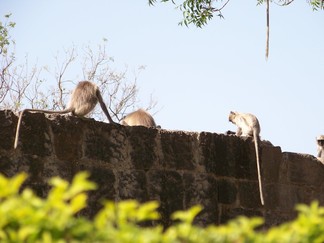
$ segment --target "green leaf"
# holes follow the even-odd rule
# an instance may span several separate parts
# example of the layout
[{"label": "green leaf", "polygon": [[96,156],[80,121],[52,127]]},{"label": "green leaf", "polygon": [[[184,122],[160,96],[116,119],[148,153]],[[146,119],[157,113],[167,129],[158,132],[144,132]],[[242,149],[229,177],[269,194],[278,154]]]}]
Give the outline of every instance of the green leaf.
[{"label": "green leaf", "polygon": [[201,212],[202,208],[201,206],[197,205],[192,207],[188,210],[186,211],[178,211],[172,214],[171,218],[174,220],[179,220],[186,223],[191,224],[196,216]]},{"label": "green leaf", "polygon": [[140,221],[151,220],[156,220],[160,218],[160,217],[157,211],[159,204],[157,201],[152,201],[150,202],[145,203],[141,205],[140,205],[137,211],[137,221],[142,222]]}]

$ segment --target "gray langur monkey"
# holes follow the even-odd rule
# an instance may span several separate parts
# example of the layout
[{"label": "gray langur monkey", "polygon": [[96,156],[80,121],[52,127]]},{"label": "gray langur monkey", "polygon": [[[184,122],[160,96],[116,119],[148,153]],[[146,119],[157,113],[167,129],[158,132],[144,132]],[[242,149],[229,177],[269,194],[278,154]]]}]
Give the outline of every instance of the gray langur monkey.
[{"label": "gray langur monkey", "polygon": [[124,117],[121,122],[121,125],[128,126],[136,126],[155,127],[153,128],[157,127],[153,117],[147,112],[145,110],[141,109],[138,110],[133,112]]},{"label": "gray langur monkey", "polygon": [[103,111],[107,117],[110,123],[116,123],[112,119],[104,102],[99,89],[95,83],[88,81],[82,81],[77,84],[71,95],[69,103],[66,109],[59,111],[48,110],[36,109],[25,109],[20,113],[18,121],[17,126],[14,144],[14,148],[16,149],[18,144],[19,136],[19,132],[23,115],[26,112],[32,111],[37,112],[53,114],[62,114],[71,113],[76,116],[83,117],[89,113],[94,109],[98,101]]},{"label": "gray langur monkey", "polygon": [[229,115],[229,121],[236,125],[238,128],[236,134],[238,136],[244,136],[253,137],[254,142],[255,146],[257,165],[258,178],[260,195],[261,204],[264,205],[264,203],[262,185],[260,167],[259,152],[258,147],[259,149],[258,142],[260,138],[260,132],[261,130],[259,122],[257,118],[252,114],[235,112],[231,111]]},{"label": "gray langur monkey", "polygon": [[322,163],[324,163],[324,135],[321,135],[316,138],[317,142],[317,159]]}]

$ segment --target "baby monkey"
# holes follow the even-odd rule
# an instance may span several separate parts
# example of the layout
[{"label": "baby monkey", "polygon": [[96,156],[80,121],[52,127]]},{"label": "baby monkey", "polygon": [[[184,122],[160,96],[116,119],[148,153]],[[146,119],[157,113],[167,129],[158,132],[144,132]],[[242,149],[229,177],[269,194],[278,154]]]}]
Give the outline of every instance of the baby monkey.
[{"label": "baby monkey", "polygon": [[317,155],[317,159],[322,163],[324,163],[324,150],[323,152],[324,148],[324,135],[321,135],[316,138],[317,142],[317,150],[318,154]]},{"label": "baby monkey", "polygon": [[77,85],[73,91],[67,108],[61,111],[46,110],[36,109],[26,109],[21,112],[18,120],[15,138],[14,147],[16,149],[18,144],[19,136],[19,132],[23,115],[27,110],[27,112],[31,111],[44,113],[55,114],[62,114],[71,113],[76,116],[83,117],[89,113],[94,109],[98,101],[103,111],[107,117],[110,123],[114,123],[110,115],[101,95],[100,91],[98,87],[95,83],[88,81],[80,81]]},{"label": "baby monkey", "polygon": [[149,113],[142,109],[140,109],[138,110],[133,112],[124,117],[121,122],[121,125],[130,126],[136,126],[155,127],[153,128],[157,127],[155,122],[153,118]]},{"label": "baby monkey", "polygon": [[260,166],[258,145],[258,141],[260,138],[260,130],[261,130],[259,122],[257,118],[252,114],[235,112],[231,111],[229,115],[229,121],[236,125],[238,128],[236,134],[238,136],[244,136],[253,137],[254,142],[255,146],[257,165],[258,178],[260,195],[261,204],[264,205],[263,193],[262,186],[261,177]]}]

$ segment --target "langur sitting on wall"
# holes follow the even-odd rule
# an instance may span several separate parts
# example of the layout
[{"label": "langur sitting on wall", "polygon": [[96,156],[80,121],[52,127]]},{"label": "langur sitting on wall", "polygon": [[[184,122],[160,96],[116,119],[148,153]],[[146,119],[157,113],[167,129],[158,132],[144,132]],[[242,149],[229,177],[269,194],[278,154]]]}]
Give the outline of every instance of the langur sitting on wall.
[{"label": "langur sitting on wall", "polygon": [[153,117],[146,111],[142,109],[140,109],[138,110],[133,112],[124,117],[121,122],[121,125],[128,126],[142,126],[149,127],[158,128],[161,126],[156,126],[156,124]]}]

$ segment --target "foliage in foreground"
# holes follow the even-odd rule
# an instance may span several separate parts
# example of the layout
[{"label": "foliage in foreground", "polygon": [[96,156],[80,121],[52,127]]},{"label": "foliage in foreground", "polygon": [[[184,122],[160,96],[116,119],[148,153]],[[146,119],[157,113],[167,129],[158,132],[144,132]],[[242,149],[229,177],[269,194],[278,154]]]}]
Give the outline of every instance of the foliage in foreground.
[{"label": "foliage in foreground", "polygon": [[22,173],[10,179],[0,175],[0,242],[7,242],[136,242],[243,242],[324,242],[324,208],[319,206],[316,201],[309,206],[301,205],[297,207],[299,214],[296,220],[272,228],[267,231],[259,231],[255,229],[263,224],[263,218],[252,218],[240,217],[222,226],[211,225],[205,228],[192,225],[195,216],[201,211],[201,206],[195,206],[188,210],[175,212],[171,217],[176,222],[170,227],[164,231],[162,226],[155,223],[149,227],[139,226],[141,222],[148,221],[153,222],[159,218],[157,202],[149,202],[141,204],[133,200],[124,201],[117,203],[109,201],[104,203],[103,209],[91,220],[76,214],[86,206],[87,195],[85,191],[95,189],[96,185],[88,180],[88,174],[84,172],[76,175],[71,184],[57,177],[50,180],[52,188],[46,199],[39,198],[28,188],[19,192],[22,184],[26,179],[26,174]]}]

